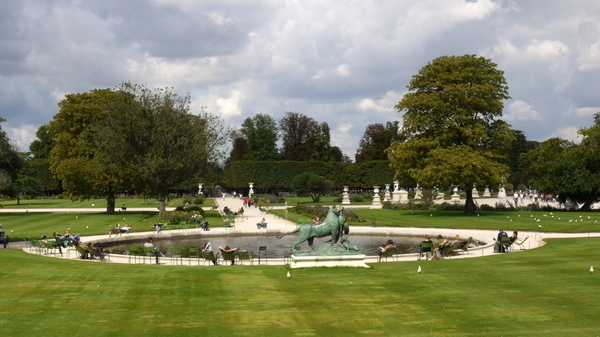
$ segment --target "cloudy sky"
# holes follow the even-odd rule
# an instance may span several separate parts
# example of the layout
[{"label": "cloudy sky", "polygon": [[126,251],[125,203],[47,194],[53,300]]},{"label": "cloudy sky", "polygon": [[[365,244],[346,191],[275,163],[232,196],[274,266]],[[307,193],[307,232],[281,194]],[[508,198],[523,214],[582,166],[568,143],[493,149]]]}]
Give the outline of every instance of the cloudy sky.
[{"label": "cloudy sky", "polygon": [[524,131],[528,139],[541,141],[553,137],[576,140],[578,128],[591,126],[593,114],[600,109],[600,1],[594,0],[356,0],[126,0],[3,0],[0,4],[0,116],[8,121],[1,126],[23,150],[27,150],[38,127],[49,122],[58,111],[57,104],[67,93],[85,92],[95,88],[112,88],[125,81],[160,87],[173,87],[176,92],[192,94],[193,110],[198,113],[203,106],[235,127],[256,113],[266,113],[279,120],[286,111],[298,112],[330,125],[332,142],[352,158],[367,125],[402,119],[393,107],[401,98],[412,75],[434,58],[445,55],[478,54],[492,59],[505,74],[512,99],[505,102],[504,119],[516,129]]}]

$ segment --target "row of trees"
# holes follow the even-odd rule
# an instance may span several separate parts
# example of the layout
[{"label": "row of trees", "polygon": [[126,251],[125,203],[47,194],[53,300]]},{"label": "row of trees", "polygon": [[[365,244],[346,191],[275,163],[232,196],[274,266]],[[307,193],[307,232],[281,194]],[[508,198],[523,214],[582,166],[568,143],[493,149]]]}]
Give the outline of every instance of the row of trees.
[{"label": "row of trees", "polygon": [[60,110],[49,124],[39,128],[37,140],[31,145],[33,159],[42,162],[61,184],[61,189],[74,199],[84,199],[101,196],[107,198],[107,212],[114,212],[116,193],[134,191],[139,195],[155,195],[158,201],[160,210],[164,210],[168,190],[190,181],[195,187],[197,182],[214,175],[214,169],[222,158],[222,153],[218,150],[225,144],[224,127],[220,119],[204,111],[199,116],[189,113],[190,96],[178,96],[169,89],[153,89],[129,83],[123,83],[115,89],[97,89],[86,93],[68,94],[59,104]]},{"label": "row of trees", "polygon": [[[284,117],[278,123],[269,115],[260,113],[245,119],[240,129],[231,132],[232,148],[228,163],[241,160],[264,161],[276,160],[303,161],[350,162],[349,158],[336,146],[331,146],[330,129],[327,123],[319,123],[312,118],[297,112],[286,112]],[[279,140],[283,141],[281,149],[276,148]]]},{"label": "row of trees", "polygon": [[[79,94],[69,94],[59,105],[60,111],[49,124],[40,128],[28,154],[19,154],[4,132],[0,132],[0,188],[18,194],[34,184],[29,180],[35,180],[37,188],[66,190],[70,195],[82,198],[103,195],[109,202],[109,211],[114,211],[115,192],[135,190],[137,194],[155,194],[162,209],[168,189],[195,185],[197,181],[212,182],[226,181],[229,187],[243,186],[251,180],[265,188],[291,188],[290,172],[296,172],[298,168],[325,178],[334,173],[357,171],[336,168],[331,172],[312,172],[313,168],[328,167],[309,163],[342,163],[351,161],[336,147],[330,145],[330,127],[300,113],[289,112],[278,122],[266,114],[258,114],[245,120],[240,129],[231,132],[232,149],[226,162],[227,176],[223,177],[219,150],[225,142],[222,121],[204,111],[198,116],[189,113],[189,96],[178,96],[168,89],[151,89],[127,82],[114,89],[101,89]],[[447,189],[458,187],[467,192],[466,213],[474,213],[475,207],[471,192],[472,188],[522,187],[529,182],[542,193],[559,194],[560,200],[581,203],[585,209],[600,197],[600,182],[596,182],[600,136],[600,117],[596,116],[592,127],[580,130],[584,140],[580,145],[555,138],[541,144],[528,141],[522,132],[514,130],[501,118],[504,100],[509,98],[507,84],[503,74],[491,60],[473,55],[439,57],[425,66],[413,77],[408,86],[409,91],[395,107],[403,114],[403,121],[368,125],[356,155],[356,165],[389,159],[392,176],[404,187],[414,187],[418,184],[425,189]],[[269,185],[274,171],[284,171],[289,168],[274,185]],[[48,174],[40,174],[35,171],[51,172],[56,180]]]}]

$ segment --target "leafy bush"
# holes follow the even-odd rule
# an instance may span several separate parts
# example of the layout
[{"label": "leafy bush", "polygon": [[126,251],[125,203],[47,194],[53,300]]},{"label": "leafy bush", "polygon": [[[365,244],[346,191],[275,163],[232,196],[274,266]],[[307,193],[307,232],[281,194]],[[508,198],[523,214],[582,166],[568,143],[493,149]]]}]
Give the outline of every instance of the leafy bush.
[{"label": "leafy bush", "polygon": [[202,195],[197,197],[193,200],[193,204],[197,205],[201,205],[203,204],[205,200],[205,196]]},{"label": "leafy bush", "polygon": [[268,195],[260,195],[258,196],[259,202],[268,203],[284,203],[285,201],[286,200],[282,197],[270,194]]},{"label": "leafy bush", "polygon": [[452,203],[444,202],[441,204],[433,204],[430,206],[430,210],[449,211],[463,211],[465,206],[458,203]]},{"label": "leafy bush", "polygon": [[482,211],[495,211],[496,209],[494,207],[487,204],[482,204],[484,205],[481,205],[479,209]]}]

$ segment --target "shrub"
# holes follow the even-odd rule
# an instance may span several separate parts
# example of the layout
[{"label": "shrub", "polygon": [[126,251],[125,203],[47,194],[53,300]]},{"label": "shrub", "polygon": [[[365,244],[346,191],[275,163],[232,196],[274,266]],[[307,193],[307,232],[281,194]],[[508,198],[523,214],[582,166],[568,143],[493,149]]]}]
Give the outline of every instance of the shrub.
[{"label": "shrub", "polygon": [[479,209],[482,211],[492,211],[497,210],[494,207],[487,204],[482,204],[484,205],[481,205]]},{"label": "shrub", "polygon": [[193,204],[197,205],[201,205],[203,204],[205,200],[205,196],[202,195],[197,197],[193,200]]}]

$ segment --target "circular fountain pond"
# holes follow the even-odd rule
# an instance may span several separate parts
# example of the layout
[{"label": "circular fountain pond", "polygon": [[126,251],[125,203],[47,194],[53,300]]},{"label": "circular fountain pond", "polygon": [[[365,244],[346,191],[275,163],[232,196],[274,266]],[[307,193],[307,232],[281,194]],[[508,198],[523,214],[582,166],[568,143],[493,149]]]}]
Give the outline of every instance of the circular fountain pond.
[{"label": "circular fountain pond", "polygon": [[[159,234],[158,236],[152,236],[154,241],[154,245],[164,252],[168,252],[169,248],[174,247],[182,248],[184,252],[190,247],[195,247],[202,248],[206,242],[210,241],[212,245],[213,251],[218,251],[219,246],[223,247],[228,246],[242,250],[246,250],[252,253],[258,253],[258,246],[267,246],[267,257],[276,258],[280,258],[284,256],[284,252],[290,250],[296,236],[290,235],[278,240],[276,236],[266,235],[206,236],[204,235],[193,236],[193,235],[175,238],[161,238]],[[400,250],[400,254],[417,253],[419,244],[423,241],[423,237],[394,235],[349,235],[348,238],[351,244],[355,245],[361,248],[362,253],[366,255],[376,255],[378,247],[385,245],[390,238]],[[137,240],[132,240],[109,242],[101,243],[104,250],[114,254],[125,254],[129,246],[142,246],[147,239],[141,239]],[[306,242],[299,245],[301,252],[307,252],[311,249]],[[316,248],[330,238],[317,239],[313,242]]]}]

